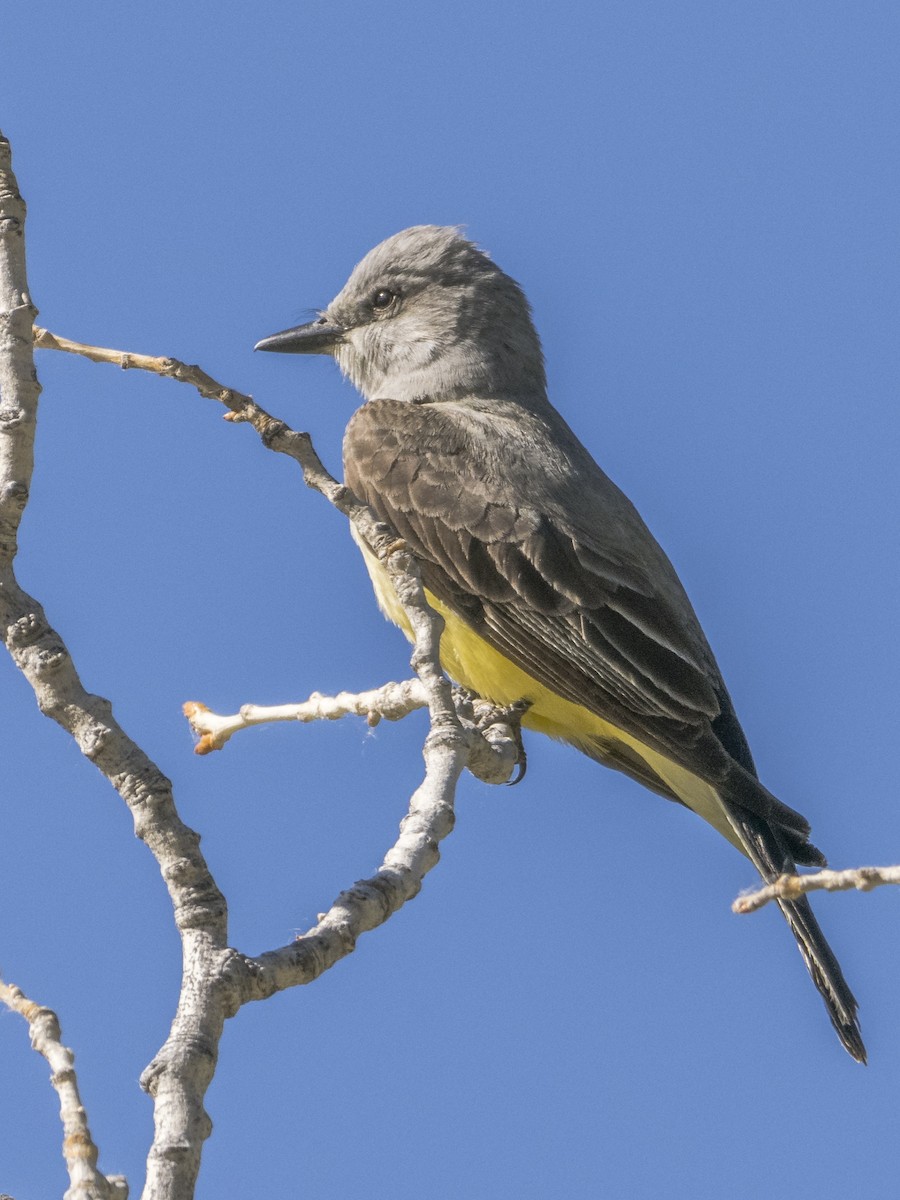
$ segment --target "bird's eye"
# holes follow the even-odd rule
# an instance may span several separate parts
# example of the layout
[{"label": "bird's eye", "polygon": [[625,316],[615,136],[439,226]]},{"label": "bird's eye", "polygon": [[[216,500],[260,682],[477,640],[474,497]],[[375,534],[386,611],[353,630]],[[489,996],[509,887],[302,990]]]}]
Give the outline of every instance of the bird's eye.
[{"label": "bird's eye", "polygon": [[382,288],[375,291],[371,298],[372,307],[376,309],[386,309],[395,299],[395,293],[387,289]]}]

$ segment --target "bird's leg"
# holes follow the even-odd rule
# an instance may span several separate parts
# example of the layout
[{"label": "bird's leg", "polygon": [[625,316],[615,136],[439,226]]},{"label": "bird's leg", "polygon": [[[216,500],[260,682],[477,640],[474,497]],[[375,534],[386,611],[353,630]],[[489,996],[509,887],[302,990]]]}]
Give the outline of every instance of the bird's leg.
[{"label": "bird's leg", "polygon": [[[516,784],[524,777],[527,766],[527,759],[521,732],[521,720],[529,705],[528,701],[520,701],[508,706],[497,706],[466,689],[454,685],[453,694],[457,712],[466,729],[473,734],[469,755],[468,769],[483,782]],[[509,778],[514,771],[516,778]]]}]

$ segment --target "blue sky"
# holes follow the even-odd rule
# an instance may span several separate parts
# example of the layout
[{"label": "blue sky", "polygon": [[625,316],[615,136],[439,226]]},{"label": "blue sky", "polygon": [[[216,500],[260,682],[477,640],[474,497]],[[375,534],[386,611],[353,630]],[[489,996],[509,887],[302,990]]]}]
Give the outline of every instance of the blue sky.
[{"label": "blue sky", "polygon": [[[356,397],[328,361],[251,354],[254,342],[328,301],[369,246],[413,222],[462,223],[527,290],[545,346],[553,399],[604,467],[633,499],[677,566],[712,642],[767,786],[807,815],[833,866],[898,861],[898,471],[898,9],[889,3],[436,3],[129,6],[51,3],[7,12],[1,113],[29,210],[30,280],[43,325],[73,339],[189,359],[311,434],[333,469]],[[842,1052],[778,914],[734,917],[730,900],[754,880],[748,864],[700,821],[564,748],[531,738],[528,778],[515,790],[461,785],[457,827],[419,898],[316,984],[242,1011],[225,1032],[198,1195],[412,1198],[799,1197],[886,1190],[896,1178],[900,894],[822,896],[815,905],[858,996],[872,1065],[860,1069]],[[214,405],[173,384],[42,352],[38,463],[18,571],[68,642],[87,688],[112,698],[118,719],[164,768],[231,905],[233,944],[254,953],[283,943],[382,858],[420,773],[421,718],[368,733],[360,721],[254,731],[207,760],[195,758],[179,705],[195,697],[223,710],[375,685],[407,673],[406,643],[379,615],[342,520],[245,429],[226,425]],[[166,1034],[177,991],[180,958],[165,889],[120,800],[36,705],[8,661],[0,661],[4,814],[0,847],[3,974],[60,1012],[106,1171],[126,1170],[138,1194],[152,1114],[136,1080]],[[16,1017],[0,1017],[0,1191],[35,1200],[65,1189],[55,1097]]]}]

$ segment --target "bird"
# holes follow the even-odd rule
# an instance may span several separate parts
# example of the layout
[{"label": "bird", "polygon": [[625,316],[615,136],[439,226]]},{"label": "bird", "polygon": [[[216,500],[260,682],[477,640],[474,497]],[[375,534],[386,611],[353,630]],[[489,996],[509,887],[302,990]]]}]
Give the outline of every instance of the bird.
[{"label": "bird", "polygon": [[[767,884],[798,866],[825,866],[825,856],[809,841],[809,822],[764,787],[715,658],[676,571],[630,501],[608,478],[549,399],[542,348],[523,289],[457,226],[418,225],[390,236],[363,256],[336,297],[312,320],[263,338],[255,350],[330,355],[365,400],[347,425],[343,445],[345,483],[406,544],[419,565],[429,603],[444,617],[440,662],[450,679],[496,705],[527,705],[521,724],[566,743],[651,790],[696,812],[747,857]],[[843,1047],[859,1062],[867,1061],[854,996],[805,896],[778,901]],[[384,567],[357,536],[381,610],[411,638],[410,626]]]}]

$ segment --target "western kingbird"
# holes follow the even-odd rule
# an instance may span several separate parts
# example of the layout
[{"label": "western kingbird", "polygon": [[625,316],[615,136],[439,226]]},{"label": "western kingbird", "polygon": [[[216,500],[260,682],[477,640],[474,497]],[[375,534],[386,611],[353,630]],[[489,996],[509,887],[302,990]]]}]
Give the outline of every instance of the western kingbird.
[{"label": "western kingbird", "polygon": [[[347,426],[343,451],[346,482],[407,544],[420,564],[428,598],[447,622],[440,646],[443,666],[452,679],[498,705],[528,701],[523,724],[565,742],[699,814],[748,857],[767,883],[797,864],[823,866],[826,859],[808,840],[809,823],[763,787],[712,652],[676,572],[628,499],[607,478],[548,399],[541,347],[522,288],[456,228],[420,225],[398,233],[370,251],[318,319],[262,339],[257,350],[330,354],[366,400]],[[866,1061],[853,995],[806,899],[779,902],[841,1041],[855,1060]],[[409,636],[410,628],[384,568],[365,546],[361,546],[380,606]]]}]

